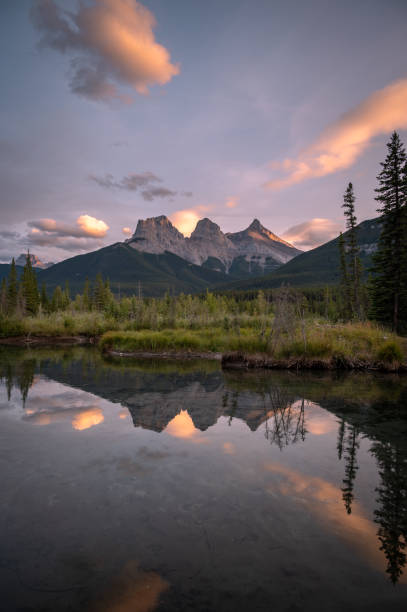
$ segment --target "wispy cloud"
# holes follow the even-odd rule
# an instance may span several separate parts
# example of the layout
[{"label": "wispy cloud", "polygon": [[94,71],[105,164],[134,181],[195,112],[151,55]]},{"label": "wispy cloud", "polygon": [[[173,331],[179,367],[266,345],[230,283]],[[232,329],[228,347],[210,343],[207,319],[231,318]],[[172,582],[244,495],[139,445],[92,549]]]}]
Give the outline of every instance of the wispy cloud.
[{"label": "wispy cloud", "polygon": [[374,93],[323,131],[317,140],[304,150],[295,158],[288,158],[281,162],[271,162],[271,168],[286,175],[282,177],[274,179],[266,183],[266,187],[273,189],[280,189],[312,178],[321,177],[351,166],[366,149],[374,137],[380,134],[390,134],[393,130],[407,128],[407,79],[401,79]]},{"label": "wispy cloud", "polygon": [[137,191],[139,188],[148,186],[152,183],[162,182],[162,180],[150,171],[148,171],[141,173],[133,173],[125,176],[120,180],[115,179],[112,174],[106,174],[100,177],[90,174],[89,179],[95,182],[100,186],[108,189],[112,189],[116,188],[131,191]]},{"label": "wispy cloud", "polygon": [[192,192],[188,191],[182,191],[180,192],[172,190],[164,186],[157,186],[156,183],[163,183],[162,179],[149,171],[141,173],[135,173],[124,176],[121,180],[116,180],[112,174],[106,174],[102,176],[89,175],[89,179],[95,182],[101,187],[109,189],[118,189],[130,191],[136,191],[141,189],[141,195],[145,201],[152,201],[157,198],[171,198],[179,195],[185,197],[192,197]]},{"label": "wispy cloud", "polygon": [[141,194],[144,200],[148,201],[152,201],[156,198],[168,198],[176,196],[177,192],[164,187],[153,187],[142,191]]},{"label": "wispy cloud", "polygon": [[155,84],[164,85],[179,73],[179,66],[171,63],[169,51],[156,41],[153,30],[156,25],[155,16],[137,0],[91,0],[87,3],[79,3],[77,13],[61,9],[54,0],[35,0],[31,10],[31,17],[34,24],[41,33],[40,45],[54,49],[61,53],[74,53],[78,55],[71,59],[71,73],[70,88],[75,93],[95,100],[106,101],[116,98],[128,103],[132,99],[119,89],[118,85],[130,87],[140,94],[148,94],[149,87]]},{"label": "wispy cloud", "polygon": [[330,219],[322,218],[314,218],[310,220],[296,225],[288,229],[282,236],[283,239],[300,249],[307,250],[312,249],[338,236],[338,235],[342,228],[342,225]]}]

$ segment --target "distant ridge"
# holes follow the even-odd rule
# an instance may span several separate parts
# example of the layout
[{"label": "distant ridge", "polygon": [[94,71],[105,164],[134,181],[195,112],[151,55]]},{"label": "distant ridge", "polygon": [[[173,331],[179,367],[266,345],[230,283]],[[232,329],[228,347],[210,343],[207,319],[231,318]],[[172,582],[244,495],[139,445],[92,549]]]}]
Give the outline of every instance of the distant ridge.
[{"label": "distant ridge", "polygon": [[[312,250],[302,253],[272,273],[259,277],[227,283],[220,289],[241,290],[276,288],[284,284],[295,286],[319,286],[339,283],[340,279],[339,250],[338,242],[339,238],[336,238]],[[381,221],[379,217],[359,223],[357,227],[358,242],[360,247],[360,253],[364,276],[366,277],[371,266],[372,256],[376,249],[381,230]],[[347,231],[343,235],[347,237]]]},{"label": "distant ridge", "polygon": [[113,292],[117,295],[133,294],[140,292],[145,296],[162,296],[167,292],[171,294],[202,292],[207,288],[227,281],[229,277],[223,273],[193,264],[172,253],[154,254],[141,252],[124,243],[116,243],[92,252],[67,259],[45,270],[37,271],[37,277],[40,284],[44,283],[51,290],[58,285],[64,286],[65,282],[69,283],[72,296],[81,291],[87,278],[92,282],[99,273],[106,279],[108,278]]}]

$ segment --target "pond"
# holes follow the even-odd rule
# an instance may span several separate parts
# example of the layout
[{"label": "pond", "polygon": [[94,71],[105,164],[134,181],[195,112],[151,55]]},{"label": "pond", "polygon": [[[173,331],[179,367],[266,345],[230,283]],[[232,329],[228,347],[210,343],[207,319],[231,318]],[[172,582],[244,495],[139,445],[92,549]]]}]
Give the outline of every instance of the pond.
[{"label": "pond", "polygon": [[104,359],[98,351],[79,347],[59,350],[0,348],[0,472],[1,492],[0,609],[5,612],[24,611],[156,612],[204,611],[407,610],[406,538],[407,534],[407,377],[393,375],[313,373],[265,371],[222,371],[217,362]]}]

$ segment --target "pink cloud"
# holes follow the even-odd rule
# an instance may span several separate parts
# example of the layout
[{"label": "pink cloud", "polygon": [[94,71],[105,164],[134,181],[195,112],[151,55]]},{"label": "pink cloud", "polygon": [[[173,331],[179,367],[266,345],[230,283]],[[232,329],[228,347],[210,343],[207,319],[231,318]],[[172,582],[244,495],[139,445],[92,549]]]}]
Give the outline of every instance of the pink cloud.
[{"label": "pink cloud", "polygon": [[281,162],[272,162],[270,166],[272,170],[282,173],[282,177],[271,180],[266,183],[266,188],[278,190],[312,178],[325,176],[351,166],[366,149],[374,137],[380,134],[390,134],[393,130],[407,128],[407,79],[401,79],[372,94],[362,102],[324,130],[317,140],[299,154],[296,158],[286,159]]}]

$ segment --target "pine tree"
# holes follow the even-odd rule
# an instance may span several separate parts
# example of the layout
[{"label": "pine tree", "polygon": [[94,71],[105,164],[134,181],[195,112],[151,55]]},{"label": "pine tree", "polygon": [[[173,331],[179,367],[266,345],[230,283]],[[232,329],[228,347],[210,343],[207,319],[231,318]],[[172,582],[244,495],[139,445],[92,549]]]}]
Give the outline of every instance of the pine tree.
[{"label": "pine tree", "polygon": [[406,219],[407,197],[407,159],[405,149],[395,131],[387,145],[388,152],[385,162],[381,163],[382,169],[378,176],[379,186],[376,190],[377,195],[375,199],[379,202],[378,212],[382,213],[382,229],[377,251],[373,258],[373,278],[370,289],[371,299],[371,316],[376,320],[391,327],[394,331],[399,332],[405,330],[407,323],[407,279],[406,275],[407,253],[407,223]]},{"label": "pine tree", "polygon": [[16,269],[15,262],[14,257],[11,264],[8,282],[8,291],[7,300],[8,310],[8,314],[15,314],[17,307],[18,286],[18,282]]},{"label": "pine tree", "polygon": [[46,290],[45,284],[43,282],[41,289],[40,303],[43,311],[48,312],[50,306],[48,296]]},{"label": "pine tree", "polygon": [[352,183],[349,183],[343,198],[343,203],[344,213],[346,220],[347,233],[346,240],[345,254],[348,264],[347,268],[348,272],[347,277],[347,281],[348,285],[347,289],[349,306],[351,313],[353,319],[362,319],[361,288],[360,289],[361,276],[361,266],[357,236],[357,219],[355,213],[355,198]]},{"label": "pine tree", "polygon": [[51,305],[51,309],[54,313],[55,312],[64,308],[64,294],[60,286],[58,285],[55,289],[52,296]]},{"label": "pine tree", "polygon": [[105,305],[105,287],[102,276],[99,272],[96,276],[95,281],[93,296],[93,301],[94,307],[98,310],[103,310]]},{"label": "pine tree", "polygon": [[7,314],[7,283],[5,278],[2,279],[2,280],[0,292],[0,313],[4,315]]},{"label": "pine tree", "polygon": [[35,271],[32,266],[30,254],[27,252],[26,260],[21,279],[22,292],[23,294],[25,309],[29,314],[35,314],[38,312],[39,302],[39,297],[37,281]]},{"label": "pine tree", "polygon": [[87,276],[86,278],[83,293],[83,304],[84,310],[89,311],[91,308],[90,289],[89,280]]},{"label": "pine tree", "polygon": [[350,318],[352,309],[351,306],[351,298],[349,278],[347,259],[346,258],[345,241],[342,232],[340,232],[338,243],[339,248],[340,264],[340,285],[342,301],[341,309],[342,311],[342,317],[346,320]]},{"label": "pine tree", "polygon": [[67,280],[65,281],[64,300],[64,306],[66,309],[69,305],[71,300],[70,292],[69,281]]}]

